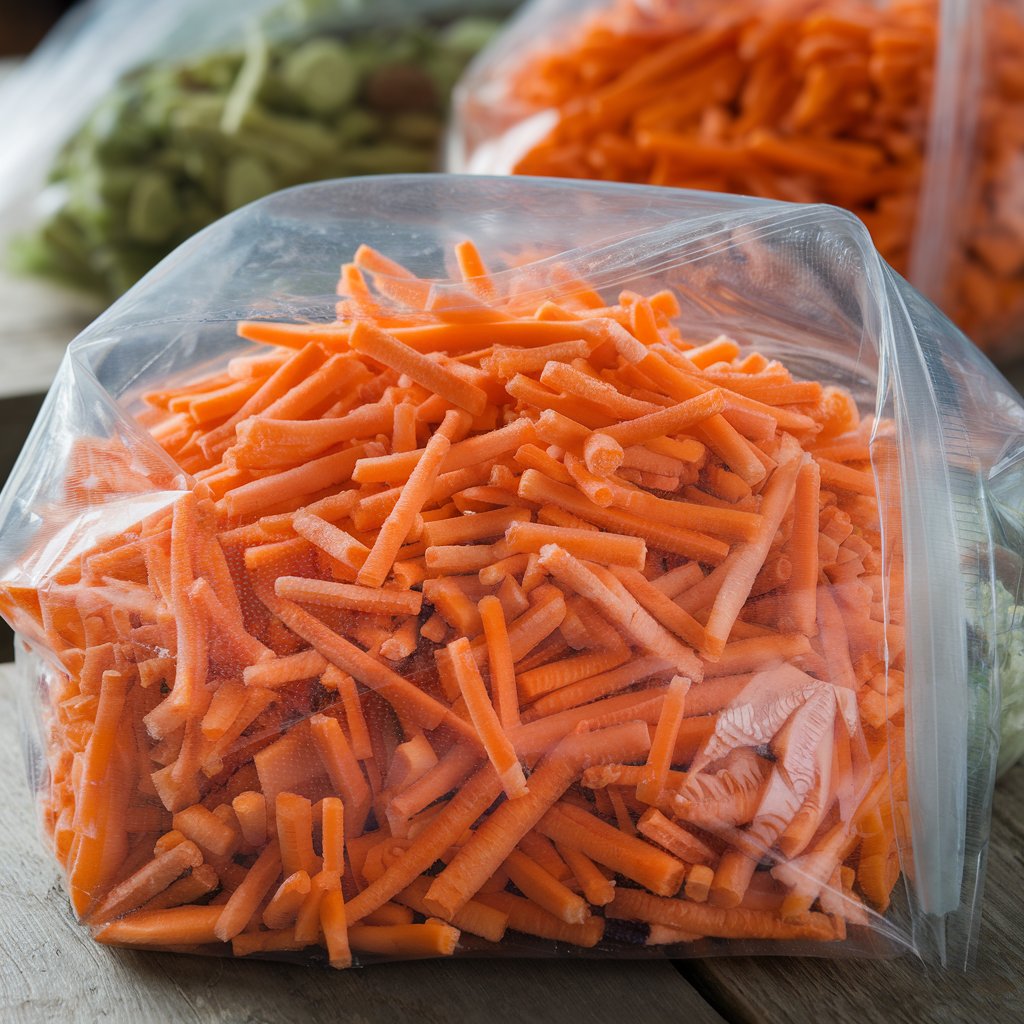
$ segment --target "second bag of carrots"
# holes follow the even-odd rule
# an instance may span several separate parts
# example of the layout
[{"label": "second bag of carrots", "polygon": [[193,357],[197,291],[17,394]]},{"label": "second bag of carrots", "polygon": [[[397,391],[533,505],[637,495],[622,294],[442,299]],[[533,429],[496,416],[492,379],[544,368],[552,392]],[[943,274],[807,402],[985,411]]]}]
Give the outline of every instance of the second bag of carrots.
[{"label": "second bag of carrots", "polygon": [[639,182],[840,205],[862,217],[884,259],[943,309],[981,347],[1002,361],[1024,357],[1024,192],[1020,186],[1024,154],[1024,4],[1019,0],[600,0],[534,0],[475,63],[458,90],[448,169]]},{"label": "second bag of carrots", "polygon": [[187,243],[75,340],[0,505],[0,607],[19,633],[25,684],[35,706],[40,819],[77,915],[100,943],[347,965],[423,956],[595,953],[908,952],[962,966],[971,956],[995,763],[1001,645],[994,589],[1018,581],[1024,415],[1019,398],[960,333],[879,259],[860,223],[837,209],[601,183],[406,176],[301,187],[252,204]]}]

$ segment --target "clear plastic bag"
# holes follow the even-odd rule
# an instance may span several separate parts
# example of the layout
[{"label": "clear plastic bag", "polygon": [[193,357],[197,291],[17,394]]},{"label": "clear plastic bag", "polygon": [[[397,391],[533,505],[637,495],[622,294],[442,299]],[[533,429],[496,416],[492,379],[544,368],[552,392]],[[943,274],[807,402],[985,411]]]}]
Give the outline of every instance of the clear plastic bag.
[{"label": "clear plastic bag", "polygon": [[668,189],[519,178],[393,176],[302,186],[248,205],[186,243],[74,341],[0,503],[2,611],[17,631],[35,722],[38,798],[48,843],[65,869],[73,908],[101,942],[344,964],[427,954],[631,955],[669,945],[673,955],[911,953],[962,967],[977,937],[1006,638],[992,589],[1021,550],[1024,407],[987,359],[878,257],[861,223],[840,210]]},{"label": "clear plastic bag", "polygon": [[436,170],[449,91],[469,59],[495,31],[512,0],[426,0],[366,3],[361,0],[230,0],[212,5],[201,0],[157,0],[140,19],[135,0],[93,0],[77,7],[0,89],[0,216],[5,254],[18,269],[48,276],[110,298],[117,297],[180,242],[225,213],[280,188],[307,181],[366,173],[397,173]]},{"label": "clear plastic bag", "polygon": [[1024,155],[1024,8],[1018,0],[785,0],[721,3],[711,0],[533,0],[476,61],[457,89],[448,170],[591,178],[727,191],[793,201],[829,202],[850,209],[865,221],[883,258],[944,310],[975,342],[1001,362],[1024,356],[1024,196],[1020,184]]}]

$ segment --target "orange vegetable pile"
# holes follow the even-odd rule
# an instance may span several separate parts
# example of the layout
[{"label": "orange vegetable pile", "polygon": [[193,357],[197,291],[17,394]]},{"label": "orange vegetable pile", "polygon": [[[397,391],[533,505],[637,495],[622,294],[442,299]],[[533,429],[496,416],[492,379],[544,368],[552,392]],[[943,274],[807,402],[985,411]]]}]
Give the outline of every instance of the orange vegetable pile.
[{"label": "orange vegetable pile", "polygon": [[[495,68],[507,77],[505,97],[491,101],[492,89],[476,89],[463,100],[468,135],[487,138],[511,111],[556,110],[557,120],[549,133],[518,158],[514,173],[648,183],[843,206],[863,219],[884,259],[933,297],[980,346],[1006,357],[1024,354],[1020,324],[1024,314],[1024,210],[1019,183],[1024,150],[1024,13],[1016,0],[985,3],[961,31],[979,32],[984,50],[976,76],[964,72],[937,119],[958,136],[942,159],[929,154],[933,134],[930,114],[939,40],[937,0],[894,0],[880,5],[863,0],[655,0],[617,0],[598,10],[551,26],[550,40]],[[927,164],[938,160],[937,178],[952,174],[951,193],[938,208],[921,210]],[[922,254],[939,268],[937,272],[915,263],[913,247],[917,232],[935,240]],[[975,85],[980,86],[976,112],[958,123],[954,102],[975,110]],[[966,160],[966,181],[956,185],[959,162]]]},{"label": "orange vegetable pile", "polygon": [[[623,291],[613,303],[554,268],[551,301],[492,276],[468,241],[455,253],[465,281],[454,296],[364,246],[342,271],[335,324],[241,323],[238,333],[267,347],[231,360],[223,371],[149,394],[140,422],[189,477],[191,487],[165,508],[75,556],[37,590],[5,585],[2,609],[62,666],[48,677],[46,823],[75,907],[100,942],[193,950],[227,942],[236,956],[305,950],[339,968],[364,959],[448,955],[461,946],[515,941],[514,932],[581,947],[614,944],[630,929],[652,945],[720,939],[839,941],[851,926],[879,925],[907,847],[907,796],[903,757],[901,572],[896,548],[882,562],[880,513],[867,441],[891,436],[889,425],[862,419],[846,391],[806,380],[724,335],[698,343],[683,335],[673,294]],[[70,460],[67,499],[80,508],[159,488],[120,441],[80,440]]]}]

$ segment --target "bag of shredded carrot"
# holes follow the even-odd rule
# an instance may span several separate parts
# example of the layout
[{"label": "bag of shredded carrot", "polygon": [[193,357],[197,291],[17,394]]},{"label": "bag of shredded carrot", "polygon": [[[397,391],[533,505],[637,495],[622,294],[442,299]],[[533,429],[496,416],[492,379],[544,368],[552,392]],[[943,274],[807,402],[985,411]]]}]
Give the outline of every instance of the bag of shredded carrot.
[{"label": "bag of shredded carrot", "polygon": [[610,0],[533,0],[468,70],[455,94],[456,120],[450,136],[448,170],[616,180],[732,192],[800,202],[828,202],[847,208],[863,219],[884,259],[938,305],[985,350],[1002,362],[1024,357],[1024,2],[1017,0]]},{"label": "bag of shredded carrot", "polygon": [[34,704],[38,799],[47,844],[63,868],[73,911],[100,943],[347,965],[422,956],[652,953],[914,954],[953,965],[968,964],[977,929],[1006,638],[992,588],[1019,586],[1008,568],[1023,548],[1024,406],[982,354],[878,257],[862,224],[840,210],[670,189],[515,178],[400,176],[303,186],[247,206],[186,243],[75,340],[0,503],[0,609],[20,635],[24,684]]}]

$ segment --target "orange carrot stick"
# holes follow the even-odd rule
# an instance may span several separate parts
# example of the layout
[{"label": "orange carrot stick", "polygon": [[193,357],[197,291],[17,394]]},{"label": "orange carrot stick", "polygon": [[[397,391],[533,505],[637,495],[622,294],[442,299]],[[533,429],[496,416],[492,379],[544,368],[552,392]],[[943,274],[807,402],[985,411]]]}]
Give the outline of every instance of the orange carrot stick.
[{"label": "orange carrot stick", "polygon": [[500,778],[507,796],[511,799],[524,795],[527,791],[525,777],[513,746],[503,728],[488,696],[467,639],[463,637],[448,646],[454,673],[471,719],[480,737],[481,743]]}]

